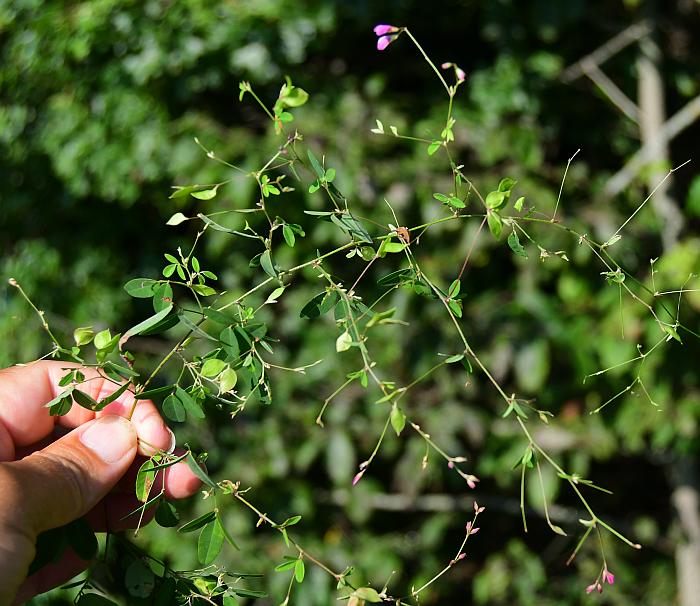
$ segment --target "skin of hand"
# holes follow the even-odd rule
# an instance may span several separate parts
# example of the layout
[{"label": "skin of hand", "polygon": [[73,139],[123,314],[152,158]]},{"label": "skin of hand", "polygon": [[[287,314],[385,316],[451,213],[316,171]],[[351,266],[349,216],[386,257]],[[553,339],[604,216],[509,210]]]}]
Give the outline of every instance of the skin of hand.
[{"label": "skin of hand", "polygon": [[[64,390],[57,384],[68,368],[80,368],[75,363],[41,361],[0,370],[0,604],[19,604],[68,580],[90,565],[69,550],[58,563],[50,564],[27,578],[28,569],[35,555],[36,538],[41,532],[58,527],[84,516],[96,532],[125,530],[134,526],[137,516],[121,519],[142,504],[135,498],[133,481],[140,464],[156,449],[172,453],[176,440],[150,400],[140,400],[130,421],[126,419],[134,403],[133,393],[127,391],[97,414],[75,404],[65,416],[52,417],[44,405]],[[201,484],[184,462],[160,471],[156,482],[163,486],[168,498],[181,498],[194,494]],[[118,385],[102,377],[93,369],[81,369],[87,379],[79,388],[97,400],[118,390]]]}]

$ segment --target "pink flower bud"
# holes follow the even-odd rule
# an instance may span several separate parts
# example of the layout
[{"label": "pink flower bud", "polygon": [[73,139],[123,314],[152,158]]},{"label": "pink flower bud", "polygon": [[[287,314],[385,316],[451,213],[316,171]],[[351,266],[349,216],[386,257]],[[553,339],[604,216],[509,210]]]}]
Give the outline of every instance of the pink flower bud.
[{"label": "pink flower bud", "polygon": [[358,483],[363,476],[364,474],[364,470],[362,470],[355,475],[353,479],[352,484],[354,486]]},{"label": "pink flower bud", "polygon": [[476,476],[471,475],[467,475],[465,479],[466,479],[468,485],[471,489],[475,489],[476,487],[476,483],[480,481],[479,480]]},{"label": "pink flower bud", "polygon": [[386,24],[377,24],[373,29],[374,33],[378,36],[383,36],[390,33],[394,33],[399,31],[399,28],[395,26]]},{"label": "pink flower bud", "polygon": [[603,578],[604,582],[606,582],[611,585],[613,585],[615,581],[615,578],[613,574],[609,571],[606,568],[603,573]]},{"label": "pink flower bud", "polygon": [[596,583],[595,583],[588,585],[585,590],[587,594],[589,594],[593,592],[596,588]]},{"label": "pink flower bud", "polygon": [[381,36],[377,41],[377,49],[381,51],[387,48],[391,42],[392,42],[395,37],[396,36]]},{"label": "pink flower bud", "polygon": [[452,63],[448,62],[445,62],[441,64],[441,67],[443,70],[448,69],[452,66]]},{"label": "pink flower bud", "polygon": [[453,469],[454,467],[454,462],[452,461],[448,461],[448,467],[449,469]]},{"label": "pink flower bud", "polygon": [[465,80],[466,76],[465,72],[460,68],[457,67],[456,70],[457,79],[461,82]]}]

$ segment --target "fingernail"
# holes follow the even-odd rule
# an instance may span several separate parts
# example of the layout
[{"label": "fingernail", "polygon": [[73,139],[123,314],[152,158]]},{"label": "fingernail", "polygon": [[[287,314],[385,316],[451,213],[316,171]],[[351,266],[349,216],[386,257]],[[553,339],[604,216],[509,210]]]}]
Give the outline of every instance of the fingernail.
[{"label": "fingernail", "polygon": [[119,460],[136,446],[136,433],[130,421],[122,417],[114,415],[108,415],[96,419],[80,436],[80,441],[106,463],[112,463]]},{"label": "fingernail", "polygon": [[170,445],[169,446],[167,452],[168,454],[172,454],[174,452],[176,445],[176,438],[174,432],[168,427],[166,427],[167,430],[171,437]]}]

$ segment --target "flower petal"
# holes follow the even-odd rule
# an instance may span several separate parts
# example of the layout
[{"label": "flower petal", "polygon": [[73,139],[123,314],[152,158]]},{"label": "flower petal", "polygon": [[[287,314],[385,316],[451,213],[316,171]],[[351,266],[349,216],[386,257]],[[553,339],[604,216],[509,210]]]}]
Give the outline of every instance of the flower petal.
[{"label": "flower petal", "polygon": [[374,33],[378,36],[383,36],[390,33],[395,33],[400,29],[395,26],[386,24],[377,24],[373,29]]},{"label": "flower petal", "polygon": [[393,41],[393,37],[392,36],[388,36],[384,35],[386,36],[381,36],[377,41],[377,49],[381,51],[382,51],[387,48],[392,41]]}]

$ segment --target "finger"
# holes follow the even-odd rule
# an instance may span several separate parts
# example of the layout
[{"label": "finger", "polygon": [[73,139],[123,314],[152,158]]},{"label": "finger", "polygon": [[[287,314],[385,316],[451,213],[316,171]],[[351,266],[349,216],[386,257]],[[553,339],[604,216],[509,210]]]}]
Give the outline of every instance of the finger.
[{"label": "finger", "polygon": [[195,475],[186,463],[183,461],[165,469],[165,493],[168,498],[177,499],[185,498],[194,495],[200,488],[202,483]]},{"label": "finger", "polygon": [[36,533],[63,525],[87,513],[107,494],[126,471],[136,455],[136,434],[132,424],[119,416],[108,416],[87,423],[45,448],[19,461],[6,464],[11,482],[4,489],[12,491],[11,498],[22,505],[29,529]]},{"label": "finger", "polygon": [[[118,532],[143,527],[153,519],[156,509],[155,505],[143,510],[144,503],[139,501],[134,494],[129,494],[110,493],[94,508],[86,514],[85,518],[95,532]],[[153,490],[152,497],[156,496],[157,492]]]},{"label": "finger", "polygon": [[[47,436],[53,431],[56,417],[51,417],[44,405],[63,390],[58,384],[69,368],[81,368],[86,380],[79,388],[94,399],[101,399],[111,394],[119,388],[118,384],[104,378],[95,369],[83,368],[74,363],[53,361],[39,361],[25,366],[15,366],[0,371],[0,422],[16,446],[29,446]],[[128,390],[97,414],[80,406],[73,406],[68,414],[58,418],[58,423],[65,427],[75,428],[99,416],[114,414],[127,417],[134,410],[132,419],[139,438],[139,452],[148,455],[158,450],[171,451],[174,445],[175,438],[150,400],[139,400],[134,409],[134,397],[132,392]],[[0,433],[0,457],[6,456],[10,450]]]},{"label": "finger", "polygon": [[83,560],[77,556],[74,551],[68,549],[61,557],[60,562],[48,564],[26,579],[21,585],[13,604],[19,606],[38,594],[45,592],[66,582],[88,567],[89,562]]}]

